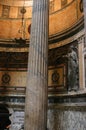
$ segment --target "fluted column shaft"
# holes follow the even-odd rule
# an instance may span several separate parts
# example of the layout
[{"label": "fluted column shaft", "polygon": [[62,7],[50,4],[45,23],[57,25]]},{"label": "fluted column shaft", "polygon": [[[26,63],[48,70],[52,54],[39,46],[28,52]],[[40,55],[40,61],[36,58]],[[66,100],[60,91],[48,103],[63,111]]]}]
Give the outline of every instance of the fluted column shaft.
[{"label": "fluted column shaft", "polygon": [[48,97],[47,90],[47,86],[48,77],[47,79],[48,63],[48,16],[49,0],[33,0],[33,9],[32,18],[31,33],[30,46],[29,51],[29,55],[28,72],[27,84],[26,91],[26,95],[25,112],[25,130],[46,130],[47,126],[47,95]]}]

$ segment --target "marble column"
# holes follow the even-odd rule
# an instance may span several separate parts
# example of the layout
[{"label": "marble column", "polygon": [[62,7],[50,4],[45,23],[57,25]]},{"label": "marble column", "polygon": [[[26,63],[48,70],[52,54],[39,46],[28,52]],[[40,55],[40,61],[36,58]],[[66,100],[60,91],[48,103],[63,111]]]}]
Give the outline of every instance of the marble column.
[{"label": "marble column", "polygon": [[26,93],[25,111],[25,129],[23,130],[46,130],[47,126],[47,99],[48,95],[47,91],[48,85],[48,48],[48,29],[49,5],[49,0],[33,0],[33,11],[32,16],[31,33],[30,44],[29,53],[28,70]]}]

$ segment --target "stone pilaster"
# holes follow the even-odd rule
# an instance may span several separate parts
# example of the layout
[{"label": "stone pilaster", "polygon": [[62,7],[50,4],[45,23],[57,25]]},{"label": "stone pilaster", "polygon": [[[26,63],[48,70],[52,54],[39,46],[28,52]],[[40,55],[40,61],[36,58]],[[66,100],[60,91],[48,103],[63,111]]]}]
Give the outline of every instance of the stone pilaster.
[{"label": "stone pilaster", "polygon": [[81,90],[85,88],[85,73],[84,60],[84,56],[83,52],[84,48],[84,36],[80,36],[82,37],[78,38],[78,47],[79,61],[79,85]]},{"label": "stone pilaster", "polygon": [[26,95],[25,112],[25,130],[46,130],[47,126],[47,95],[48,97],[47,89],[48,85],[47,81],[48,81],[47,75],[48,67],[48,20],[49,0],[33,0],[33,10],[32,17],[31,34],[30,44],[29,53],[29,57],[28,70],[28,74],[26,91]]},{"label": "stone pilaster", "polygon": [[[86,86],[86,63],[85,63],[85,55],[86,55],[86,0],[83,0],[83,9],[84,9],[84,30],[85,30],[85,43],[84,43],[84,50],[83,53],[85,53],[83,54],[84,55],[84,81],[85,83],[84,86]],[[86,88],[86,87],[85,88]]]},{"label": "stone pilaster", "polygon": [[84,25],[85,27],[84,26],[85,30],[85,47],[86,45],[86,0],[83,0],[83,4],[84,14]]}]

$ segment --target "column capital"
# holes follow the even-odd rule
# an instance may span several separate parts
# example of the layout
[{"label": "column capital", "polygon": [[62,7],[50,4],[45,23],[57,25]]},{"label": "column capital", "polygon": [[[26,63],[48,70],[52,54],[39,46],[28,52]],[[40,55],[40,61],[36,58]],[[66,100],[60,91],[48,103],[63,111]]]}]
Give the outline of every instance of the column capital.
[{"label": "column capital", "polygon": [[83,35],[81,36],[77,39],[78,43],[78,44],[85,43],[85,36]]}]

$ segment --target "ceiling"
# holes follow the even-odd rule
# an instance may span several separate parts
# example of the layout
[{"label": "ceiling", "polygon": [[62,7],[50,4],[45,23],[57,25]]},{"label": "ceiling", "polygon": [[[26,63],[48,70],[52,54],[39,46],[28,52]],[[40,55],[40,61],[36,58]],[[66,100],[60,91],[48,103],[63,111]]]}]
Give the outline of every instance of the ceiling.
[{"label": "ceiling", "polygon": [[[23,6],[21,5],[25,4],[25,6],[32,6],[33,4],[33,0],[0,0],[0,4],[12,6],[12,5],[17,6]],[[52,1],[54,0],[49,0]]]},{"label": "ceiling", "polygon": [[[26,12],[24,15],[24,21],[25,36],[27,39],[30,38],[30,34],[28,32],[28,28],[31,24],[32,12],[32,0],[0,0],[0,33],[0,39],[7,39],[11,38],[20,37],[21,35],[22,34],[18,33],[21,28],[21,17],[22,19],[21,9],[24,5],[25,6]],[[82,13],[80,9],[81,5],[81,0],[50,0],[49,9],[49,15],[50,13],[49,20],[49,35],[52,36],[61,33],[65,31],[66,32],[72,27],[80,20],[83,15],[83,11]]]},{"label": "ceiling", "polygon": [[0,0],[0,4],[4,5],[15,6],[22,6],[24,4],[26,6],[32,6],[33,2],[33,0]]}]

